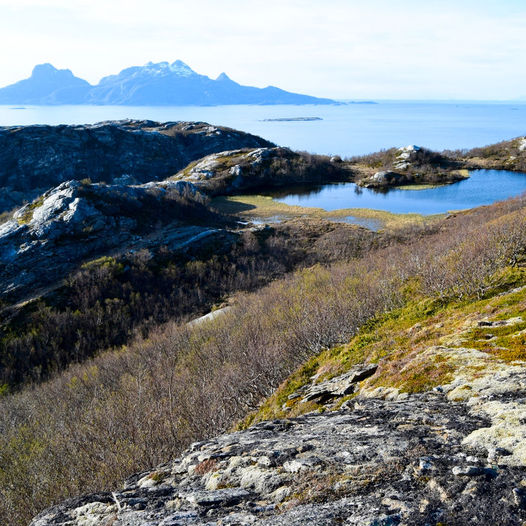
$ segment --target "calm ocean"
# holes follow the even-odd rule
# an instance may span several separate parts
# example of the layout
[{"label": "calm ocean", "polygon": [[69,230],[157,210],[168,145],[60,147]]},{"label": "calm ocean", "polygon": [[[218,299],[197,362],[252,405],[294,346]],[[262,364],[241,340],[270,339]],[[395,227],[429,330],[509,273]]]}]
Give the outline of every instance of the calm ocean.
[{"label": "calm ocean", "polygon": [[[416,144],[438,150],[446,149],[469,148],[488,144],[526,134],[526,101],[513,103],[447,102],[381,102],[377,104],[357,104],[336,106],[244,106],[192,107],[65,106],[29,106],[22,108],[0,105],[0,125],[45,124],[79,124],[126,118],[147,119],[159,121],[205,121],[213,124],[227,126],[260,135],[280,145],[316,153],[350,156],[367,153],[390,147]],[[324,120],[283,122],[264,121],[268,119],[316,117]]]}]

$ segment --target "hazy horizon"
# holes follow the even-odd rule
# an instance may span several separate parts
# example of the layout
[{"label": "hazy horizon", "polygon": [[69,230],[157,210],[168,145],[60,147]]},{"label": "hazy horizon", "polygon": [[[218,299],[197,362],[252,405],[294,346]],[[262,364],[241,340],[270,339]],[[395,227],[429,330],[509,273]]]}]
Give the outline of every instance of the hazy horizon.
[{"label": "hazy horizon", "polygon": [[[344,98],[332,97],[326,96],[340,102],[371,101],[385,103],[393,102],[422,103],[479,103],[492,103],[507,102],[526,103],[526,96],[521,96],[514,98],[489,99],[465,98],[402,98],[386,98],[380,97],[374,98],[368,97]],[[112,73],[116,74],[127,68],[139,66],[145,66],[149,63],[144,64],[129,64]],[[76,74],[70,67],[56,69],[70,70],[77,77],[85,79]],[[14,83],[27,78],[31,77],[31,70],[26,76],[15,81]],[[213,79],[215,77],[203,72],[195,71],[201,75],[205,75]],[[94,87],[104,76],[93,82],[89,82]],[[35,64],[34,67],[39,65],[50,64],[55,67],[55,64],[48,62],[41,64]],[[313,95],[310,93],[302,92],[307,95]],[[6,86],[0,85],[0,89]],[[191,63],[186,65],[191,67]],[[263,85],[261,87],[267,87]],[[225,71],[224,73],[229,73]],[[236,79],[231,79],[235,81]]]},{"label": "hazy horizon", "polygon": [[147,3],[119,0],[106,4],[99,0],[0,0],[0,41],[4,49],[14,50],[4,56],[0,73],[0,87],[28,77],[36,64],[49,63],[60,69],[71,69],[74,74],[95,84],[103,77],[131,66],[153,62],[182,60],[199,73],[215,78],[223,71],[240,84],[262,87],[272,85],[290,91],[338,99],[433,100],[519,100],[526,96],[526,70],[523,63],[526,52],[526,4],[520,0],[466,0],[460,5],[452,0],[431,0],[423,5],[415,0],[402,0],[395,5],[387,0],[371,0],[367,5],[353,0],[329,0],[322,4],[313,0],[254,0],[248,5],[240,0],[226,0],[220,4],[211,0],[196,0],[190,4],[177,0],[152,0]]}]

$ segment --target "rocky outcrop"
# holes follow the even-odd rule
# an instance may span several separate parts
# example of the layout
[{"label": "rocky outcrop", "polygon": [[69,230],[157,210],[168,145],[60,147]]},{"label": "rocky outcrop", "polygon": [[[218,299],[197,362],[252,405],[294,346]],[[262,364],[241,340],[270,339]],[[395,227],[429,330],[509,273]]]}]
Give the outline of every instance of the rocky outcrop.
[{"label": "rocky outcrop", "polygon": [[186,525],[324,525],[339,524],[358,525],[491,524],[521,525],[526,519],[526,468],[510,466],[500,461],[508,454],[503,450],[489,457],[487,449],[469,446],[465,438],[488,426],[488,418],[469,413],[465,404],[450,402],[442,393],[429,393],[398,400],[382,400],[375,398],[355,398],[339,411],[309,414],[293,419],[264,422],[246,430],[195,444],[177,460],[131,477],[120,490],[77,498],[45,511],[32,521],[31,526],[71,526],[111,524],[115,526]]},{"label": "rocky outcrop", "polygon": [[397,186],[403,178],[401,174],[391,171],[379,171],[374,174],[365,186],[373,186],[377,185],[379,186],[388,185]]},{"label": "rocky outcrop", "polygon": [[373,375],[378,368],[377,364],[367,364],[354,367],[349,372],[326,381],[320,383],[316,383],[317,375],[312,377],[313,383],[305,385],[297,391],[289,395],[288,399],[293,400],[297,398],[301,398],[301,402],[317,401],[319,403],[324,403],[336,398],[340,398],[353,393],[358,386],[359,382]]},{"label": "rocky outcrop", "polygon": [[61,280],[73,269],[87,259],[116,252],[121,253],[142,248],[150,248],[162,245],[176,249],[220,233],[222,221],[209,212],[205,205],[205,199],[193,185],[184,181],[153,183],[137,186],[90,184],[70,180],[43,194],[40,198],[18,210],[10,221],[0,225],[0,294],[14,298]]},{"label": "rocky outcrop", "polygon": [[93,182],[117,183],[123,178],[130,184],[161,180],[176,173],[191,162],[213,153],[240,148],[272,147],[271,143],[261,138],[242,132],[222,127],[211,126],[205,123],[171,122],[161,124],[156,122],[127,120],[98,123],[94,125],[62,126],[24,126],[0,127],[0,211],[12,208],[34,198],[48,189],[68,180],[81,180],[89,178]]},{"label": "rocky outcrop", "polygon": [[413,162],[418,160],[418,154],[421,150],[421,147],[414,145],[410,145],[405,147],[399,148],[396,155],[396,159],[393,166],[396,170],[400,170],[402,171],[406,170],[411,166]]},{"label": "rocky outcrop", "polygon": [[172,178],[174,180],[183,180],[191,182],[204,191],[211,195],[239,193],[244,191],[298,184],[313,184],[325,182],[349,180],[352,174],[341,163],[333,162],[327,157],[297,153],[282,147],[231,150],[210,155],[191,164]]},{"label": "rocky outcrop", "polygon": [[[416,145],[410,145],[396,149],[392,149],[351,161],[351,167],[358,171],[357,183],[365,187],[383,189],[404,185],[441,184],[449,184],[463,179],[468,175],[459,171],[465,168],[463,164],[449,157]],[[365,159],[365,165],[361,164]]]}]

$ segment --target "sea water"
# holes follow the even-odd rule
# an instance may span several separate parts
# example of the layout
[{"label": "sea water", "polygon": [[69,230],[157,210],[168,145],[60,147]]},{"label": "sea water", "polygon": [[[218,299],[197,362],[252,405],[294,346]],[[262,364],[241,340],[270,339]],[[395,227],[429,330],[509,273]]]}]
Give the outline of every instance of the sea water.
[{"label": "sea water", "polygon": [[327,211],[350,208],[365,208],[386,211],[394,213],[416,213],[426,215],[443,213],[485,205],[519,195],[526,191],[526,174],[500,170],[475,170],[470,173],[470,178],[453,184],[420,190],[395,188],[382,192],[374,189],[362,188],[352,183],[332,184],[314,187],[292,189],[272,194],[275,199],[288,205],[321,208]]},{"label": "sea water", "polygon": [[[405,102],[381,101],[375,104],[321,105],[291,106],[286,105],[270,106],[245,105],[207,107],[53,106],[0,106],[0,125],[51,124],[80,124],[127,118],[161,121],[204,121],[216,125],[226,126],[259,135],[277,144],[299,150],[346,157],[368,153],[388,148],[415,144],[436,150],[469,148],[486,145],[526,134],[526,101],[513,103],[491,102]],[[273,120],[271,119],[317,118],[322,120]]]}]

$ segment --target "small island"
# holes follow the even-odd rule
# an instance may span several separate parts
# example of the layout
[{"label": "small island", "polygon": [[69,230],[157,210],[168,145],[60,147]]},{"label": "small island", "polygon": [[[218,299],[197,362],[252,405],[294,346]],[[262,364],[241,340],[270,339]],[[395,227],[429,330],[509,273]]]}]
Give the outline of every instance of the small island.
[{"label": "small island", "polygon": [[292,117],[288,118],[284,117],[286,118],[269,118],[261,120],[260,122],[302,122],[319,121],[324,120],[320,117]]}]

